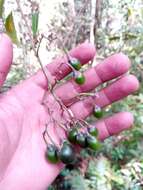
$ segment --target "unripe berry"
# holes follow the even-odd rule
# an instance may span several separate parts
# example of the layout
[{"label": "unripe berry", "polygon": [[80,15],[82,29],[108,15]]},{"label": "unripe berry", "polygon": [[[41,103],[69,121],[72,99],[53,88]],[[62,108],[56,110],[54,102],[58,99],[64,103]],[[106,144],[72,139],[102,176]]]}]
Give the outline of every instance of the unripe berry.
[{"label": "unripe berry", "polygon": [[85,83],[85,75],[84,77],[83,73],[79,72],[77,72],[74,74],[75,82],[80,85],[81,85]]},{"label": "unripe berry", "polygon": [[68,140],[72,143],[76,143],[76,137],[78,133],[78,130],[75,128],[74,128],[70,130],[68,134]]},{"label": "unripe berry", "polygon": [[92,127],[88,128],[88,132],[91,133],[89,134],[95,137],[99,136],[98,135],[98,131],[96,127]]},{"label": "unripe berry", "polygon": [[53,145],[49,145],[47,148],[45,155],[48,161],[52,163],[58,163],[59,159],[58,156],[58,152],[57,154],[58,150],[57,147]]},{"label": "unripe berry", "polygon": [[81,69],[81,65],[80,61],[76,58],[70,58],[69,63],[70,65],[71,63],[71,65],[74,69],[78,71],[79,70]]},{"label": "unripe berry", "polygon": [[103,115],[102,109],[98,106],[95,106],[94,110],[93,111],[93,115],[97,118],[101,118]]},{"label": "unripe berry", "polygon": [[86,134],[85,134],[81,132],[82,133],[78,133],[76,137],[76,142],[79,146],[83,148],[87,147],[86,138]]},{"label": "unripe berry", "polygon": [[97,138],[94,137],[89,135],[90,136],[87,136],[86,140],[87,138],[87,144],[88,148],[89,148],[95,151],[100,149],[101,145],[98,141]]}]

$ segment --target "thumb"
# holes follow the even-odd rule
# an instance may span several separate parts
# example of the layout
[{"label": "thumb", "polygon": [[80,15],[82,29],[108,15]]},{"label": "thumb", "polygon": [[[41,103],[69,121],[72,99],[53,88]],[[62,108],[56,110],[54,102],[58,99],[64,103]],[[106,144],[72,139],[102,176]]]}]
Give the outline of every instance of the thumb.
[{"label": "thumb", "polygon": [[12,43],[9,37],[5,34],[0,34],[0,87],[2,86],[10,69],[11,63],[12,63],[13,53],[13,48]]}]

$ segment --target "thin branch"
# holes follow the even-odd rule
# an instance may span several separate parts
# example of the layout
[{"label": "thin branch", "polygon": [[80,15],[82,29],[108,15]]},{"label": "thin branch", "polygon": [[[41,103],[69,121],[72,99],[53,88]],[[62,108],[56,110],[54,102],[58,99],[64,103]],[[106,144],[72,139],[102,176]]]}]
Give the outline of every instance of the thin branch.
[{"label": "thin branch", "polygon": [[31,43],[32,49],[38,61],[38,63],[39,63],[45,77],[47,81],[47,86],[48,84],[49,89],[51,89],[51,84],[50,86],[48,75],[47,77],[47,72],[46,72],[44,67],[43,66],[43,65],[39,56],[37,56],[37,52],[34,45],[33,40],[33,39],[31,31],[31,27],[29,26],[26,18],[21,7],[20,2],[21,1],[17,0],[16,1],[18,8],[20,11],[22,18],[25,23],[26,28],[27,26],[28,33]]},{"label": "thin branch", "polygon": [[[68,125],[64,125],[63,123],[59,123],[52,115],[52,111],[51,110],[48,106],[45,101],[47,97],[48,93],[48,91],[45,92],[42,99],[42,103],[46,109],[47,113],[49,114],[50,120],[45,126],[45,129],[43,133],[43,138],[46,144],[48,144],[46,137],[46,135],[48,136],[51,142],[55,145],[55,143],[49,134],[47,128],[49,124],[49,123],[53,123],[55,128],[56,124],[57,125],[64,129],[67,133],[69,129],[71,126],[71,125],[76,126],[78,122],[78,124],[83,127],[89,127],[89,124],[85,121],[81,119],[77,119],[74,115],[71,110],[68,109],[62,101],[55,93],[54,89],[55,85],[53,87],[49,82],[49,80],[51,76],[49,72],[47,73],[44,68],[40,58],[39,56],[39,52],[40,46],[44,37],[46,36],[42,35],[41,37],[37,48],[36,50],[34,42],[33,40],[33,37],[31,32],[31,28],[28,24],[26,17],[25,17],[21,7],[20,4],[19,0],[16,0],[18,8],[19,8],[22,18],[24,21],[27,28],[29,37],[31,41],[31,43],[32,49],[44,74],[47,81],[47,86],[48,84],[49,91],[52,95],[60,107],[62,111],[62,115],[63,117],[65,112],[66,113],[68,114],[68,118],[66,114],[66,118],[65,119],[67,123],[68,121]],[[61,46],[67,58],[67,60],[66,65],[67,63],[74,72],[75,70],[70,64],[71,57],[70,56],[65,48],[63,44],[60,39]],[[85,96],[83,97],[90,96],[96,96],[96,94],[94,93],[82,93],[78,95],[81,96]],[[81,9],[79,13],[80,15],[83,9]],[[88,3],[88,0],[85,0],[86,3]],[[57,84],[57,82],[55,79],[55,84]],[[70,125],[70,127],[68,126]],[[61,141],[61,138],[60,139]]]}]

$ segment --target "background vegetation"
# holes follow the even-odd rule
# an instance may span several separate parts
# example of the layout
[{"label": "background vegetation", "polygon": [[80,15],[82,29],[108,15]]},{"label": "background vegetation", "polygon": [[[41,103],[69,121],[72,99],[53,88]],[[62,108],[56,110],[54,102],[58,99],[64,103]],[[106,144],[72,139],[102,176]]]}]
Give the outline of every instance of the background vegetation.
[{"label": "background vegetation", "polygon": [[[135,74],[138,78],[140,82],[140,90],[122,101],[114,104],[105,109],[105,116],[123,110],[131,111],[135,117],[135,122],[133,128],[115,137],[112,137],[104,141],[104,145],[102,150],[91,157],[91,153],[86,151],[82,152],[83,159],[77,161],[76,165],[67,166],[48,189],[49,190],[137,190],[143,190],[143,82],[143,0],[137,0],[60,0],[46,1],[42,0],[36,1],[27,0],[23,1],[21,0],[20,5],[31,31],[29,31],[21,15],[21,10],[17,7],[17,3],[13,0],[5,1],[3,16],[4,23],[12,10],[16,30],[14,36],[16,35],[14,42],[19,46],[14,45],[14,61],[13,66],[3,90],[7,90],[15,84],[29,76],[38,69],[38,65],[31,48],[31,44],[30,35],[32,35],[35,47],[40,40],[43,33],[46,37],[41,43],[39,53],[43,64],[47,64],[53,58],[58,54],[62,52],[63,46],[67,49],[74,47],[79,43],[88,40],[96,45],[97,51],[97,56],[93,63],[94,66],[104,58],[116,52],[122,51],[128,55],[132,61],[132,67],[130,72]],[[32,24],[38,12],[39,28]],[[92,117],[87,119],[92,122]]]}]

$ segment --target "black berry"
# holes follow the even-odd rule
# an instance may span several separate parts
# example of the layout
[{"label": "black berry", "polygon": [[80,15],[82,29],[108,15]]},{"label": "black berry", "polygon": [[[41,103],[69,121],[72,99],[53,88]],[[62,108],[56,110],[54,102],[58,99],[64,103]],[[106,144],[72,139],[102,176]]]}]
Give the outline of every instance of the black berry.
[{"label": "black berry", "polygon": [[74,162],[75,158],[75,152],[71,144],[65,142],[62,147],[59,153],[60,160],[65,164],[72,164],[70,163]]}]

